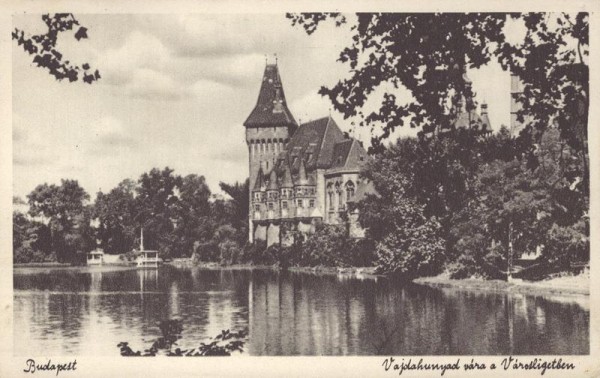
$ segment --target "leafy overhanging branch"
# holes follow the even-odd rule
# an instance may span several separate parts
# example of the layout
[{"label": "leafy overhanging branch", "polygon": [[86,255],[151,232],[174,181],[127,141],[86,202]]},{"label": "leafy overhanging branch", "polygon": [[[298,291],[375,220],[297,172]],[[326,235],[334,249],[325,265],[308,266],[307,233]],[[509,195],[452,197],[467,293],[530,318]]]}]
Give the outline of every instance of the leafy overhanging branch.
[{"label": "leafy overhanging branch", "polygon": [[101,78],[100,74],[98,70],[93,70],[88,63],[84,63],[80,66],[65,59],[62,53],[57,50],[57,45],[59,34],[68,31],[75,31],[74,38],[78,41],[88,38],[86,27],[80,25],[79,21],[70,13],[58,13],[53,15],[45,14],[41,17],[48,29],[48,33],[43,34],[31,35],[16,27],[12,34],[12,39],[16,41],[29,55],[33,55],[33,63],[40,67],[47,69],[51,75],[59,81],[66,79],[70,82],[77,81],[82,73],[82,80],[86,83],[91,84]]}]

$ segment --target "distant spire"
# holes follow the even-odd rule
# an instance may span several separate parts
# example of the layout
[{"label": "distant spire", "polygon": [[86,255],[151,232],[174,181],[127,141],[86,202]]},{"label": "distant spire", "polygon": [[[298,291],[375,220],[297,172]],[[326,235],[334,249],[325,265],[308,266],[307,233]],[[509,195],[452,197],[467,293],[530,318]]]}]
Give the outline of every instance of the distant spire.
[{"label": "distant spire", "polygon": [[278,189],[277,180],[277,176],[276,171],[274,166],[270,174],[268,190],[276,190]]},{"label": "distant spire", "polygon": [[279,64],[278,63],[278,60],[277,53],[274,53],[275,61],[275,65]]},{"label": "distant spire", "polygon": [[260,191],[262,190],[264,178],[263,177],[263,172],[262,163],[261,166],[259,168],[257,176],[253,190],[256,191]]},{"label": "distant spire", "polygon": [[285,188],[289,188],[293,187],[293,184],[292,177],[288,162],[284,160],[284,172],[283,179],[281,185],[281,187]]},{"label": "distant spire", "polygon": [[304,185],[308,184],[307,176],[305,167],[304,160],[301,156],[300,158],[299,174],[298,183],[300,185]]}]

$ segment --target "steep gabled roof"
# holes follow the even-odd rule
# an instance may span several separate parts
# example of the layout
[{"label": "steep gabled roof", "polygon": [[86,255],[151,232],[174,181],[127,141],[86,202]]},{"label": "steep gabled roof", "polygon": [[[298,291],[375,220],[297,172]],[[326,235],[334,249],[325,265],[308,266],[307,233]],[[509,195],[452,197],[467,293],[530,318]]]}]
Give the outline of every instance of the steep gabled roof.
[{"label": "steep gabled roof", "polygon": [[287,148],[287,154],[290,160],[290,165],[293,173],[298,171],[300,164],[300,160],[304,160],[307,170],[311,171],[317,168],[327,168],[331,165],[334,145],[344,140],[344,135],[334,121],[329,116],[302,124],[291,138]]},{"label": "steep gabled roof", "polygon": [[325,131],[324,137],[321,145],[317,163],[317,168],[329,168],[333,162],[333,150],[336,143],[344,141],[345,138],[343,133],[333,119],[329,117]]},{"label": "steep gabled roof", "polygon": [[267,64],[265,69],[259,94],[256,106],[243,125],[247,127],[254,127],[276,125],[298,126],[287,105],[277,65],[271,64]]},{"label": "steep gabled roof", "polygon": [[357,140],[353,139],[348,139],[338,143],[334,147],[331,168],[352,169],[362,168],[367,161],[368,157],[367,153]]}]

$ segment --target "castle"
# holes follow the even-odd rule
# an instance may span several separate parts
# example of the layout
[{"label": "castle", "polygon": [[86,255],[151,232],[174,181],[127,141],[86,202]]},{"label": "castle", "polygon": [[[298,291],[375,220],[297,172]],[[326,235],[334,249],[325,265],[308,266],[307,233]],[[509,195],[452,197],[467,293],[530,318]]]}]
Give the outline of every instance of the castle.
[{"label": "castle", "polygon": [[360,180],[360,172],[368,158],[367,153],[358,141],[345,135],[331,117],[326,117],[298,125],[287,105],[277,64],[267,64],[264,73],[256,105],[244,123],[249,156],[250,207],[249,212],[249,241],[264,240],[270,245],[278,243],[291,244],[293,232],[311,233],[317,223],[336,224],[347,222],[351,235],[360,237],[363,233],[356,221],[357,214],[349,210],[349,204],[359,199],[370,190],[369,184]]},{"label": "castle", "polygon": [[[249,156],[249,183],[250,187],[249,216],[249,241],[264,240],[269,245],[280,243],[286,245],[292,244],[294,232],[313,233],[316,223],[335,224],[346,223],[350,236],[361,237],[365,234],[358,224],[358,212],[352,205],[374,191],[371,183],[361,180],[360,173],[369,158],[365,150],[359,142],[343,133],[331,117],[325,117],[298,125],[287,105],[277,64],[266,64],[256,105],[244,123]],[[463,128],[475,129],[481,136],[489,135],[492,129],[485,103],[481,104],[481,114],[474,108],[467,109],[467,104],[473,104],[472,81],[467,77],[465,69],[464,78],[468,95],[454,105],[457,117],[451,124],[445,127],[423,127],[423,134],[432,137]]]}]

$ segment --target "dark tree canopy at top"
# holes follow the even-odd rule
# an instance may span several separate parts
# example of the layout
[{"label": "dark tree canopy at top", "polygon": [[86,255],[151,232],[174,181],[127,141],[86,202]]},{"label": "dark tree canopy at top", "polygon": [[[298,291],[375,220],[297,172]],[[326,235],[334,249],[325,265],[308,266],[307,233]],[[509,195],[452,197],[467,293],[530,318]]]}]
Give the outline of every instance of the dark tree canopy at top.
[{"label": "dark tree canopy at top", "polygon": [[[442,13],[430,14],[360,13],[356,15],[356,22],[350,24],[347,16],[337,13],[287,14],[293,25],[301,25],[309,35],[316,31],[321,22],[332,19],[338,27],[349,23],[353,41],[340,52],[338,60],[349,66],[351,76],[340,81],[332,87],[322,87],[320,93],[330,99],[334,108],[347,117],[359,116],[361,126],[381,124],[381,133],[372,133],[372,151],[380,151],[382,141],[387,139],[396,128],[404,125],[407,119],[411,127],[420,128],[425,125],[446,126],[455,116],[450,105],[468,92],[463,73],[466,68],[476,69],[496,59],[504,68],[519,76],[524,84],[524,94],[517,100],[523,105],[519,115],[521,121],[528,115],[528,125],[522,135],[524,150],[530,149],[553,120],[558,122],[563,137],[576,149],[584,151],[587,135],[582,130],[587,124],[587,65],[584,58],[588,52],[588,13],[580,13],[573,17],[567,14],[533,13],[522,14],[478,13],[454,14]],[[370,95],[382,84],[397,88],[404,87],[410,91],[414,100],[406,104],[400,104],[392,90],[386,91],[378,109],[366,115],[362,110]],[[514,44],[507,40],[504,29],[509,18],[522,20],[526,28],[526,35],[522,42]]]},{"label": "dark tree canopy at top", "polygon": [[59,81],[66,79],[70,82],[77,81],[82,73],[82,80],[86,83],[90,84],[101,78],[100,74],[98,70],[93,70],[88,63],[84,63],[80,66],[69,61],[56,49],[59,34],[68,31],[76,30],[73,37],[78,41],[88,38],[86,27],[80,25],[79,21],[71,13],[58,13],[53,15],[45,14],[41,17],[48,29],[48,32],[44,34],[32,35],[23,30],[16,28],[12,33],[12,39],[17,41],[18,45],[23,47],[24,51],[33,56],[33,63],[40,67],[47,69],[51,75]]}]

